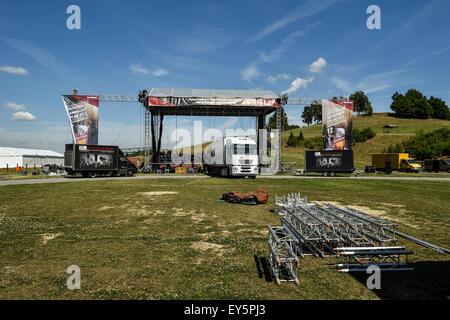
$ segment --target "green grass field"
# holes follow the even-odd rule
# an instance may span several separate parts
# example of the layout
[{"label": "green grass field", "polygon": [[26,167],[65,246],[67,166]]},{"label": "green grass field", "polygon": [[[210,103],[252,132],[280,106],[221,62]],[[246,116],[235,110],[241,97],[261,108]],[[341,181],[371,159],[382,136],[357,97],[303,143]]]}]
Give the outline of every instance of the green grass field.
[{"label": "green grass field", "polygon": [[[396,118],[384,113],[378,113],[371,116],[358,116],[354,118],[354,127],[361,129],[369,127],[377,134],[374,138],[362,143],[358,143],[353,146],[354,152],[355,167],[362,170],[367,165],[371,165],[371,153],[381,153],[390,145],[400,143],[406,140],[420,130],[428,132],[442,128],[450,128],[450,121],[446,120],[432,119],[410,119]],[[304,168],[304,154],[305,148],[289,148],[283,147],[282,151],[282,162],[297,162],[297,168]],[[301,128],[305,138],[322,136],[322,124]],[[385,134],[382,129],[385,124],[398,125],[398,133]],[[284,147],[291,131],[286,131],[282,133],[282,141]],[[295,136],[298,136],[300,129],[291,130]]]},{"label": "green grass field", "polygon": [[[274,195],[300,191],[311,201],[331,201],[346,205],[360,205],[378,211],[384,217],[400,223],[399,230],[444,247],[450,247],[449,230],[449,183],[440,181],[408,181],[329,179],[168,179],[124,180],[77,182],[36,185],[16,185],[0,187],[0,299],[390,299],[429,298],[446,299],[450,294],[450,257],[405,241],[400,242],[416,252],[410,259],[416,271],[382,274],[381,290],[370,291],[365,285],[367,274],[354,275],[338,273],[331,265],[335,260],[310,257],[301,260],[299,271],[300,286],[285,282],[279,287],[271,281],[270,274],[257,269],[265,266],[268,256],[268,224],[279,225],[279,216],[272,212]],[[255,206],[221,203],[217,201],[224,192],[235,190],[247,192],[257,188],[267,188],[270,196],[268,204]],[[81,290],[66,289],[67,267],[74,263],[81,268]]]}]

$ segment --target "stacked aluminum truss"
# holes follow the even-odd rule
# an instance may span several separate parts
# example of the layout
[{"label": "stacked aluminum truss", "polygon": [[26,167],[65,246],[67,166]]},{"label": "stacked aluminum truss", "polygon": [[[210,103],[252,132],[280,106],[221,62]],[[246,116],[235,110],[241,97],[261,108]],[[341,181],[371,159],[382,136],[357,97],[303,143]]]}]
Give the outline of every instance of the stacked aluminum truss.
[{"label": "stacked aluminum truss", "polygon": [[[294,262],[298,262],[293,255],[303,257],[307,255],[311,255],[322,258],[331,257],[342,259],[341,263],[335,265],[339,272],[365,272],[369,266],[377,266],[382,271],[403,271],[414,270],[408,266],[408,255],[414,253],[404,247],[396,246],[398,236],[439,252],[449,254],[450,250],[424,241],[396,231],[397,224],[382,218],[348,207],[341,208],[329,203],[322,205],[314,202],[308,203],[306,196],[302,197],[299,192],[282,196],[275,196],[275,211],[281,215],[281,227],[269,227],[269,245],[271,266],[278,284],[282,281],[293,281],[298,283]],[[284,279],[280,280],[281,269],[290,271],[284,273]]]},{"label": "stacked aluminum truss", "polygon": [[[269,246],[271,267],[279,285],[281,269],[286,269],[285,276],[282,281],[293,281],[297,283],[296,268],[293,267],[293,254],[303,257],[309,255],[323,258],[334,257],[343,259],[342,263],[336,264],[337,269],[341,272],[365,271],[369,265],[377,265],[382,270],[413,270],[407,267],[407,255],[414,253],[402,247],[393,247],[397,242],[395,236],[396,232],[389,228],[396,228],[397,224],[363,212],[346,207],[341,208],[329,203],[322,205],[315,203],[308,203],[307,198],[301,196],[299,192],[282,196],[275,196],[275,211],[281,215],[281,227],[269,227]],[[284,250],[281,258],[276,258],[282,250]]]}]

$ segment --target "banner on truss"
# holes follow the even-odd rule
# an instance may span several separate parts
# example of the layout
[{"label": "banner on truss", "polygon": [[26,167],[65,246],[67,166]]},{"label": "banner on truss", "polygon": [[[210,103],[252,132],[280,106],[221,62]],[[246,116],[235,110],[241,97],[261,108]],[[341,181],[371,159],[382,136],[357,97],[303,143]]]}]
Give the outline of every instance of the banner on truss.
[{"label": "banner on truss", "polygon": [[98,123],[99,101],[99,96],[83,95],[63,95],[62,98],[71,126],[72,134],[74,143],[80,144],[98,145]]},{"label": "banner on truss", "polygon": [[217,98],[213,97],[209,98],[191,97],[154,97],[150,96],[148,99],[148,105],[151,106],[240,106],[247,107],[245,106],[253,107],[257,106],[266,107],[279,107],[277,99],[269,98]]},{"label": "banner on truss", "polygon": [[323,140],[323,150],[352,150],[352,138],[353,106],[353,101],[341,100],[330,100],[322,99],[322,118]]}]

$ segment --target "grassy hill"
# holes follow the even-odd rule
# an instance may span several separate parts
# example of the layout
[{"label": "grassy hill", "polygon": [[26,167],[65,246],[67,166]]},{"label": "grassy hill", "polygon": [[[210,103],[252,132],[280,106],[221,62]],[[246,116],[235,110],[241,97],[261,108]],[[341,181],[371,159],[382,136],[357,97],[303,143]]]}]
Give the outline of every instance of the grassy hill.
[{"label": "grassy hill", "polygon": [[[354,119],[354,127],[361,129],[369,127],[377,134],[374,138],[362,143],[358,143],[353,146],[355,159],[355,168],[362,169],[366,165],[371,165],[371,153],[380,153],[389,145],[400,143],[406,140],[420,130],[427,132],[442,128],[450,128],[450,121],[435,119],[412,119],[396,118],[387,113],[378,113],[371,116],[356,116]],[[304,168],[304,154],[305,148],[289,148],[283,147],[282,152],[282,162],[297,162],[296,168]],[[322,124],[301,128],[305,138],[321,136],[322,132]],[[383,134],[383,126],[387,124],[398,126],[398,133]],[[291,131],[295,136],[299,134],[300,128],[289,131],[282,132],[282,142],[284,147]]]}]

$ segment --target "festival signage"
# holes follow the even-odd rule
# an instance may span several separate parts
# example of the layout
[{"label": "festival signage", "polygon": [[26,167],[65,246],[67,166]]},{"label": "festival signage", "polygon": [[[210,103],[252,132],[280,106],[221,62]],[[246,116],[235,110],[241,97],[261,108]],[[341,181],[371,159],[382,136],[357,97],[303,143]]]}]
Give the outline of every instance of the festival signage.
[{"label": "festival signage", "polygon": [[98,123],[99,101],[99,96],[81,95],[63,95],[62,98],[70,121],[74,143],[80,144],[98,145]]},{"label": "festival signage", "polygon": [[352,150],[352,133],[353,111],[353,101],[339,100],[330,100],[322,99],[322,118],[323,140],[323,150]]}]

